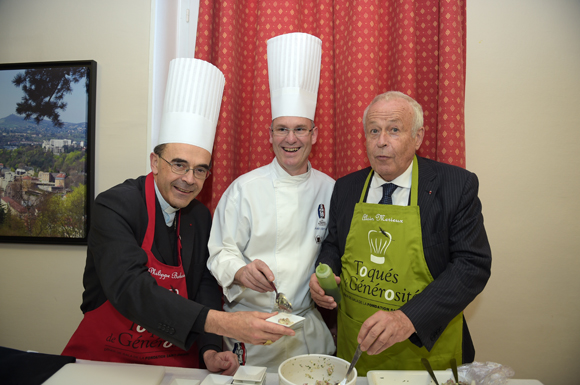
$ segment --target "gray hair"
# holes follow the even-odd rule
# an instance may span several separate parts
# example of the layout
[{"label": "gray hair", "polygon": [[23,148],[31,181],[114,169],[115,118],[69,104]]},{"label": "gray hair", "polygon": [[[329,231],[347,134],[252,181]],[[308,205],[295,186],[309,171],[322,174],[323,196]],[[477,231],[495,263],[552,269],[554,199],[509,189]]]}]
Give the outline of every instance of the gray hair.
[{"label": "gray hair", "polygon": [[421,105],[411,97],[401,92],[397,91],[389,91],[382,94],[377,95],[366,108],[363,115],[363,128],[366,136],[366,119],[368,111],[372,105],[380,101],[388,101],[396,99],[402,99],[408,102],[412,109],[414,117],[413,122],[412,133],[412,137],[415,137],[418,129],[422,127],[424,122],[423,117],[423,111]]},{"label": "gray hair", "polygon": [[165,150],[166,144],[158,144],[160,145],[156,145],[153,151],[156,155],[160,156],[162,155],[164,150]]}]

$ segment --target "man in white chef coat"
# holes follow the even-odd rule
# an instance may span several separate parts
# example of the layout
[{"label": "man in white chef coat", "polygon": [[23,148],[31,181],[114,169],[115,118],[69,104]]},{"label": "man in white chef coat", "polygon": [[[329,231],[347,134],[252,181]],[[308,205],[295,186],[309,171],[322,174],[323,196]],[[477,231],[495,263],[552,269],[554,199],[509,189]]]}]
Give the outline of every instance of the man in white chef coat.
[{"label": "man in white chef coat", "polygon": [[275,283],[279,292],[284,293],[293,306],[293,314],[306,318],[293,337],[284,337],[273,343],[264,340],[264,345],[245,344],[231,338],[224,337],[226,348],[238,354],[241,365],[266,366],[269,372],[276,372],[279,364],[291,356],[318,353],[331,354],[336,350],[332,336],[311,298],[308,285],[321,244],[327,233],[327,214],[334,183],[332,178],[312,168],[308,160],[312,145],[317,141],[318,129],[314,124],[314,119],[320,75],[321,53],[321,40],[305,33],[289,33],[268,40],[268,64],[272,119],[269,136],[276,157],[270,164],[252,171],[236,179],[224,193],[216,209],[208,246],[210,253],[207,266],[222,287],[225,297],[224,311],[231,312],[254,310],[269,312],[277,310],[276,296],[269,282]]}]

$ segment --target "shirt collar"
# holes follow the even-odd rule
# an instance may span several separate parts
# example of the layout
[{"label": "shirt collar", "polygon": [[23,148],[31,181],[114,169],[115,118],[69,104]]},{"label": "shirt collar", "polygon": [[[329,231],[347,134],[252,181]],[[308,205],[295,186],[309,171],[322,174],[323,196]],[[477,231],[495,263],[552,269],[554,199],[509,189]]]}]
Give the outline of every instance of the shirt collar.
[{"label": "shirt collar", "polygon": [[299,175],[294,176],[290,175],[287,171],[283,169],[275,157],[272,162],[276,178],[278,179],[282,179],[285,181],[293,183],[300,183],[308,179],[311,173],[312,168],[310,163],[308,160],[307,172]]},{"label": "shirt collar", "polygon": [[412,182],[412,170],[413,162],[411,162],[407,169],[400,175],[396,178],[390,182],[385,181],[377,172],[374,172],[370,188],[382,188],[382,185],[386,183],[393,183],[400,187],[410,189]]},{"label": "shirt collar", "polygon": [[156,184],[156,182],[154,182],[155,189],[156,195],[161,207],[164,217],[165,222],[168,227],[171,227],[173,224],[175,216],[175,212],[179,210],[179,209],[173,207],[168,203],[165,200],[159,190]]}]

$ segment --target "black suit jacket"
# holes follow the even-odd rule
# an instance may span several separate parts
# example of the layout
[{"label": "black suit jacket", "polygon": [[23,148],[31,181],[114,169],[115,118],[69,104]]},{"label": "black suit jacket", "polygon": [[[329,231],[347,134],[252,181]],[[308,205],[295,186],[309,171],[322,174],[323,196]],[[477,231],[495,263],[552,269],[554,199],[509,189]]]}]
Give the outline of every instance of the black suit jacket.
[{"label": "black suit jacket", "polygon": [[[222,337],[204,332],[204,326],[209,309],[221,310],[221,290],[205,265],[209,255],[207,244],[211,227],[211,216],[209,210],[196,199],[181,211],[182,260],[188,289],[188,300],[158,285],[146,268],[147,256],[141,245],[147,229],[148,219],[145,198],[145,175],[136,179],[130,179],[102,193],[96,198],[92,214],[85,271],[83,281],[85,289],[81,309],[84,313],[95,309],[108,300],[122,315],[156,335],[187,351],[197,341],[201,357],[207,349],[222,351]],[[176,266],[175,231],[165,225],[159,202],[156,198],[156,226],[153,253],[160,262]]]},{"label": "black suit jacket", "polygon": [[[410,337],[412,343],[431,349],[449,322],[458,314],[483,290],[490,276],[491,262],[491,252],[484,226],[480,200],[478,196],[478,180],[475,174],[461,168],[418,157],[419,179],[418,184],[418,205],[420,209],[423,247],[427,264],[434,280],[425,290],[400,308],[412,322],[417,332]],[[341,258],[344,254],[346,239],[350,228],[355,204],[359,201],[366,178],[370,171],[370,167],[337,179],[330,204],[328,235],[322,245],[321,252],[316,263],[327,263],[338,276],[341,270]],[[473,362],[475,352],[467,325],[464,321],[463,336],[463,362]]]}]

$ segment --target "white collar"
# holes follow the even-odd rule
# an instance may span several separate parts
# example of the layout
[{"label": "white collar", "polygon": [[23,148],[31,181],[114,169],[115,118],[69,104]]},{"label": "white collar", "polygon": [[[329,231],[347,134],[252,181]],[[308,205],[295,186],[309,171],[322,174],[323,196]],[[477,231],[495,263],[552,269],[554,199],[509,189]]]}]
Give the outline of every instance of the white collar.
[{"label": "white collar", "polygon": [[168,227],[170,227],[173,225],[175,217],[175,212],[179,210],[178,208],[173,208],[170,204],[166,202],[159,190],[156,184],[156,182],[154,182],[155,190],[157,198],[159,201],[164,216],[165,222]]},{"label": "white collar", "polygon": [[382,187],[383,184],[388,183],[392,183],[398,185],[399,187],[406,188],[410,189],[412,182],[412,170],[413,162],[411,162],[407,169],[400,175],[391,181],[389,182],[385,181],[375,170],[371,183],[371,188],[377,188]]},{"label": "white collar", "polygon": [[290,175],[279,163],[276,158],[274,158],[272,164],[274,172],[276,179],[283,180],[284,182],[288,182],[294,184],[298,184],[303,182],[307,180],[310,176],[312,169],[310,162],[308,160],[307,172],[294,176]]}]

